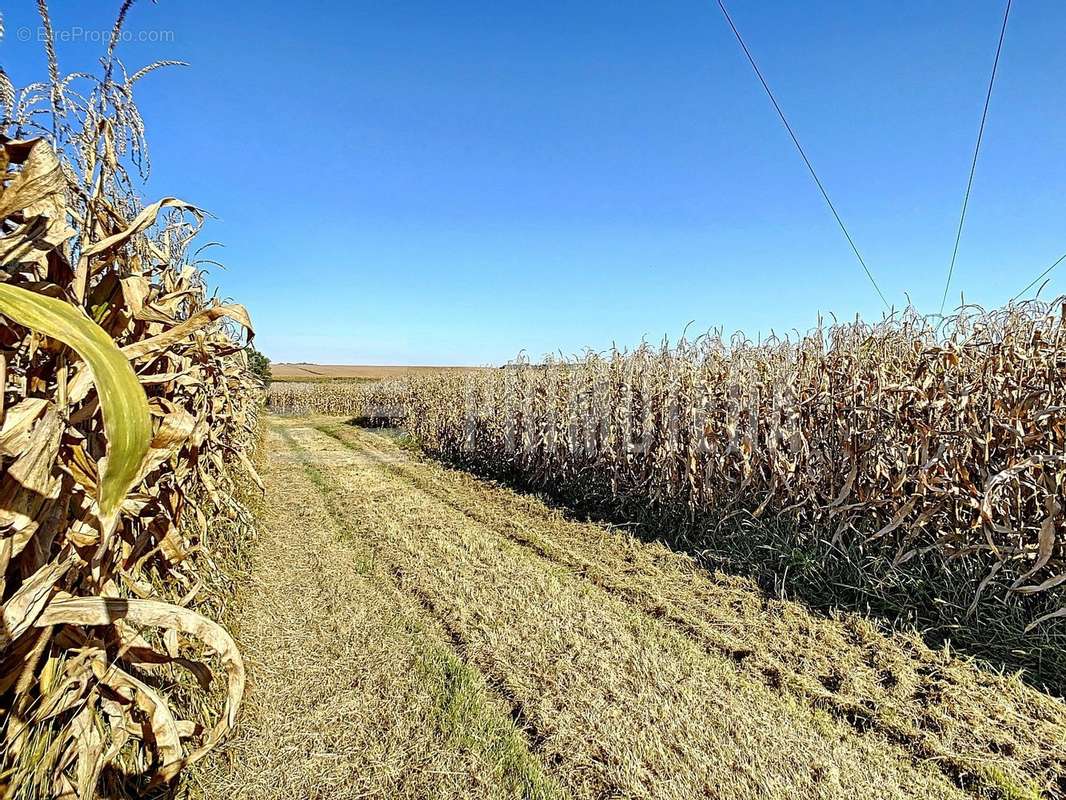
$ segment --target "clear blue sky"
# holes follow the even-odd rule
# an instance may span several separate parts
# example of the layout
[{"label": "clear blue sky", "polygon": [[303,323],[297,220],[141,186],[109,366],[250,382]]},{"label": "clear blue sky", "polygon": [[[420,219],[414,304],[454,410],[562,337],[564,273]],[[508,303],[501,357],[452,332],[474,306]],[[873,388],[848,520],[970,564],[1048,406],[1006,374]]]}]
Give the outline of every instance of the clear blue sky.
[{"label": "clear blue sky", "polygon": [[[130,68],[161,57],[186,59],[193,66],[157,74],[140,85],[155,167],[145,196],[176,194],[215,213],[207,236],[227,243],[219,285],[251,309],[262,349],[275,360],[363,363],[492,363],[525,349],[533,355],[678,335],[686,324],[762,333],[810,327],[819,312],[877,317],[881,308],[712,0],[524,2],[279,2],[143,0],[129,13],[130,34],[163,30],[168,42],[124,44],[122,52]],[[1003,8],[1001,0],[732,2],[731,10],[889,300],[938,308]],[[989,305],[1001,304],[1066,250],[1066,142],[1066,3],[1056,0],[1015,2],[951,296]],[[38,45],[18,42],[18,28],[37,25],[31,0],[8,0],[0,60],[18,85],[44,74]],[[117,4],[54,1],[56,28],[107,28]],[[98,45],[60,44],[63,69],[82,67]],[[1065,265],[1045,293],[1066,291]]]}]

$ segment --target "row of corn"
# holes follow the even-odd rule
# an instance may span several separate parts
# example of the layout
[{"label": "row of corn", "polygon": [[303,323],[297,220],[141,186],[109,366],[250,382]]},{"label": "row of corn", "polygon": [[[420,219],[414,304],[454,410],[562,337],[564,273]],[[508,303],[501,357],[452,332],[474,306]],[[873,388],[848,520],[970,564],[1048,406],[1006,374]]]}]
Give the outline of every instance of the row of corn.
[{"label": "row of corn", "polygon": [[292,413],[331,413],[390,420],[405,427],[431,453],[618,510],[638,508],[663,518],[759,519],[832,542],[878,552],[894,568],[933,558],[946,568],[966,562],[980,567],[964,571],[975,604],[981,595],[1032,601],[1031,627],[1066,616],[1061,598],[1066,586],[1066,306],[1062,299],[1047,303],[1032,301],[991,312],[969,307],[950,319],[924,317],[910,310],[875,324],[853,323],[822,327],[797,338],[757,342],[711,335],[677,344],[589,354],[576,359],[511,364],[501,369],[441,374],[349,387],[326,384],[272,387],[271,408]]},{"label": "row of corn", "polygon": [[249,459],[261,389],[248,373],[243,341],[252,334],[246,310],[211,298],[192,246],[203,214],[174,197],[144,206],[132,186],[147,167],[143,124],[132,99],[135,86],[163,62],[129,74],[114,53],[130,3],[124,2],[98,75],[61,74],[47,5],[39,6],[50,79],[17,90],[0,70],[0,175],[0,607],[0,798],[145,796],[168,787],[183,768],[201,758],[233,726],[244,689],[245,669],[232,637],[216,621],[221,601],[213,558],[222,531],[247,532],[250,517],[236,498],[235,476],[256,480]]}]

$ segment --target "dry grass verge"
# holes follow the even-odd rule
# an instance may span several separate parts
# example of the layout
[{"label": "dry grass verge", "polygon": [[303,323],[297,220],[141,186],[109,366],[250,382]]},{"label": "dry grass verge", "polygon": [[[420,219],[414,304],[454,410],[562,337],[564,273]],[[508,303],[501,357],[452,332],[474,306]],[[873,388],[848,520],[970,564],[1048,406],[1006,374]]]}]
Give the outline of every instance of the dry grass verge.
[{"label": "dry grass verge", "polygon": [[371,550],[350,535],[366,511],[360,507],[348,508],[344,517],[331,516],[318,483],[325,478],[313,465],[305,464],[277,431],[268,434],[265,515],[248,574],[239,587],[233,620],[241,646],[246,651],[251,680],[242,725],[235,739],[193,776],[188,792],[193,798],[268,800],[274,798],[525,798],[545,800],[564,796],[543,772],[514,723],[510,709],[454,651],[445,632],[425,617],[416,600],[396,591],[391,576]]}]

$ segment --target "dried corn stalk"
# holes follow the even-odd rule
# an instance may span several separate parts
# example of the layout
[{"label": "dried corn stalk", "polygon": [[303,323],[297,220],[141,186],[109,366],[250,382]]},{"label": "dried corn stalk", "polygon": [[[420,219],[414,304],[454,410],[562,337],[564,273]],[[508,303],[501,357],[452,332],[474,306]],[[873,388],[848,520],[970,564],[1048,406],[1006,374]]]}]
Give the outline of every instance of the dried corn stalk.
[{"label": "dried corn stalk", "polygon": [[[615,509],[652,509],[664,519],[690,519],[695,512],[722,519],[737,513],[785,521],[798,537],[816,534],[886,552],[897,566],[934,551],[952,560],[970,559],[991,566],[974,581],[972,593],[1062,598],[1066,585],[1066,300],[1032,302],[987,312],[972,307],[950,320],[929,319],[910,311],[872,325],[859,322],[817,329],[796,340],[747,341],[707,335],[696,340],[533,365],[519,362],[502,369],[420,376],[371,384],[273,384],[268,394],[268,408],[285,413],[324,413],[390,419],[405,426],[427,449],[445,457]],[[1034,625],[1066,615],[1061,599]]]},{"label": "dried corn stalk", "polygon": [[[128,76],[114,52],[125,3],[100,76],[61,76],[52,42],[46,45],[52,79],[17,92],[6,104],[0,144],[0,500],[0,715],[0,798],[93,798],[102,789],[134,793],[171,782],[182,767],[198,759],[232,727],[244,687],[244,668],[233,641],[221,627],[197,611],[210,539],[208,520],[246,516],[234,497],[233,470],[250,470],[247,457],[256,422],[259,386],[248,372],[239,332],[252,333],[245,309],[209,298],[202,271],[188,254],[201,212],[174,197],[143,207],[133,190],[128,167],[147,168],[142,123],[132,100],[133,85],[157,64]],[[109,348],[141,388],[112,397],[108,363],[93,355],[95,347]],[[36,296],[54,317],[27,316],[11,302]],[[69,319],[92,335],[81,340],[49,319]],[[42,2],[44,29],[52,29]]]}]

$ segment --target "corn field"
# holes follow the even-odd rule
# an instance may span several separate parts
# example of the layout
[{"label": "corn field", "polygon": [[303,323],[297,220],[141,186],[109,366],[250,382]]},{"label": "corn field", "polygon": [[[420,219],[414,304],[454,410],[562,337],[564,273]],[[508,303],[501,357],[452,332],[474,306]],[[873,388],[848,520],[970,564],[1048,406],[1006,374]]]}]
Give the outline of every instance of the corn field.
[{"label": "corn field", "polygon": [[128,73],[114,52],[130,2],[123,3],[98,75],[61,73],[47,6],[39,0],[49,79],[17,90],[0,70],[3,119],[0,137],[0,384],[0,458],[0,592],[3,620],[0,654],[0,797],[9,798],[140,796],[170,784],[181,769],[202,757],[233,726],[245,686],[244,666],[230,635],[207,615],[218,608],[211,554],[217,531],[248,529],[249,515],[235,498],[235,475],[255,477],[247,457],[254,442],[260,388],[247,372],[242,335],[252,336],[246,310],[210,297],[193,245],[204,214],[175,197],[142,205],[133,183],[149,169],[143,124],[132,98],[136,85],[166,61]]},{"label": "corn field", "polygon": [[366,396],[363,388],[366,384],[362,382],[351,382],[339,380],[327,381],[291,381],[271,383],[267,394],[270,410],[277,414],[293,415],[324,414],[338,416],[361,416],[365,408]]},{"label": "corn field", "polygon": [[[613,509],[636,509],[664,518],[763,519],[786,523],[799,537],[809,532],[887,555],[895,568],[933,552],[949,563],[969,560],[988,567],[968,578],[975,607],[984,591],[1015,596],[1061,597],[1066,573],[1066,300],[1031,302],[991,312],[971,308],[948,320],[926,318],[911,311],[871,325],[858,322],[819,328],[802,337],[758,342],[710,335],[694,340],[536,364],[517,363],[498,370],[442,374],[348,388],[324,384],[273,387],[269,405],[293,412],[335,413],[395,421],[432,454]],[[1043,612],[1030,618],[1030,629],[1066,615],[1064,604],[1040,602]]]}]

